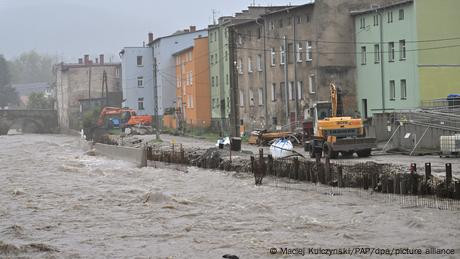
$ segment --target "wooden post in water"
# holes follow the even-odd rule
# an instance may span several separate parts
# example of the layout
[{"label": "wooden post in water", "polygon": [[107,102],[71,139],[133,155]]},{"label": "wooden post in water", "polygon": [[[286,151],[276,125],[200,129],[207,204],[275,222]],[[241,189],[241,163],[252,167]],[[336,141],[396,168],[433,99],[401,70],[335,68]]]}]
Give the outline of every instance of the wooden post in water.
[{"label": "wooden post in water", "polygon": [[394,192],[395,194],[399,194],[401,193],[400,190],[401,189],[400,184],[401,186],[400,180],[400,176],[399,174],[395,174],[394,179]]},{"label": "wooden post in water", "polygon": [[446,172],[446,187],[447,187],[451,184],[452,180],[452,165],[451,163],[447,163],[445,164]]},{"label": "wooden post in water", "polygon": [[343,169],[341,165],[338,165],[337,168],[338,185],[338,187],[344,187],[343,178]]},{"label": "wooden post in water", "polygon": [[269,173],[270,175],[274,175],[273,168],[273,157],[270,153],[268,156],[268,163]]},{"label": "wooden post in water", "polygon": [[362,187],[364,190],[368,190],[369,188],[369,183],[368,176],[369,178],[369,173],[365,172],[367,173],[362,173]]},{"label": "wooden post in water", "polygon": [[297,157],[294,157],[294,179],[299,180],[299,161]]}]

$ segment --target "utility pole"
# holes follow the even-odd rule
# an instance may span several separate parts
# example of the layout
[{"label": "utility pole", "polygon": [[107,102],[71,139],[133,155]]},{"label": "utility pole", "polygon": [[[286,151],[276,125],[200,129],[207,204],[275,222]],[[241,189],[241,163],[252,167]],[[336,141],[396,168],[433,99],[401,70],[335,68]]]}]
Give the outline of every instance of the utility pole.
[{"label": "utility pole", "polygon": [[[383,36],[383,16],[381,11],[379,11],[378,16],[379,14],[380,22],[380,51],[379,49],[381,58],[380,58],[381,78],[381,87],[382,103],[382,108],[384,113],[385,111],[385,87],[384,68],[384,55]],[[368,112],[366,111],[367,112],[363,114],[365,114]]]},{"label": "utility pole", "polygon": [[105,70],[103,72],[102,86],[101,93],[101,98],[104,98],[104,91],[105,93],[105,106],[109,106],[108,101],[108,89],[107,78],[107,74]]},{"label": "utility pole", "polygon": [[239,113],[238,108],[238,73],[236,65],[236,50],[234,37],[235,32],[233,27],[229,25],[228,29],[229,43],[229,57],[230,79],[230,91],[231,113],[230,117],[231,131],[231,137],[240,137]]},{"label": "utility pole", "polygon": [[288,80],[288,57],[287,40],[286,36],[283,36],[284,54],[284,70],[285,88],[284,90],[285,94],[285,98],[286,120],[286,124],[284,125],[288,125],[289,123],[289,104],[288,87],[289,89]]},{"label": "utility pole", "polygon": [[[153,63],[154,61],[153,67],[153,71],[154,81],[153,79],[154,85],[153,89],[154,91],[154,112],[155,128],[156,140],[158,140],[160,139],[159,134],[159,127],[158,108],[158,95],[157,76],[157,61],[155,57],[153,57]],[[153,45],[152,47],[152,52],[153,50]]]},{"label": "utility pole", "polygon": [[293,22],[293,39],[294,37],[293,47],[294,51],[293,52],[294,72],[294,90],[295,96],[294,94],[296,110],[295,111],[295,121],[297,122],[299,119],[300,110],[299,107],[299,95],[302,93],[298,91],[299,89],[298,84],[299,84],[297,76],[297,53],[300,57],[301,54],[300,51],[297,47],[296,34],[296,16],[292,16]]},{"label": "utility pole", "polygon": [[90,62],[89,66],[88,77],[89,78],[88,81],[88,102],[90,108],[91,106],[91,83],[92,65]]}]

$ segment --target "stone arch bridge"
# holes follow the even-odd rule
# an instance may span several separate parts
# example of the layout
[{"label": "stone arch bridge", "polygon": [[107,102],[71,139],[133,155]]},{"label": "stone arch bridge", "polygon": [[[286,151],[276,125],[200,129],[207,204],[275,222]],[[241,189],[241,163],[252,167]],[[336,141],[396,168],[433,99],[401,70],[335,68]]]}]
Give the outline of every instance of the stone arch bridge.
[{"label": "stone arch bridge", "polygon": [[11,127],[21,128],[24,131],[36,133],[54,133],[58,131],[58,123],[57,112],[54,110],[49,110],[45,109],[39,110],[20,110],[0,109],[0,135],[6,135]]}]

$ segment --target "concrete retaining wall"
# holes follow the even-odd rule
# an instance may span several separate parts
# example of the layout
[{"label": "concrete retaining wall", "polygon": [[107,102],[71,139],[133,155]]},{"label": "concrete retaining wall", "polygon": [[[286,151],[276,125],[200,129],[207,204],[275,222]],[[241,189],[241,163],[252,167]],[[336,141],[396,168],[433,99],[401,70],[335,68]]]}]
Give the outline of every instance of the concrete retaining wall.
[{"label": "concrete retaining wall", "polygon": [[94,150],[96,155],[100,155],[105,156],[109,158],[126,161],[134,163],[139,167],[144,167],[147,165],[146,154],[146,150],[143,148],[138,148],[110,145],[98,143],[94,143],[84,140],[80,140],[80,148],[86,151],[90,150]]},{"label": "concrete retaining wall", "polygon": [[118,159],[135,163],[139,167],[143,167],[147,165],[146,158],[146,153],[144,148],[138,148],[126,147],[96,143],[93,146],[95,150],[97,155],[101,155],[109,157],[109,158]]}]

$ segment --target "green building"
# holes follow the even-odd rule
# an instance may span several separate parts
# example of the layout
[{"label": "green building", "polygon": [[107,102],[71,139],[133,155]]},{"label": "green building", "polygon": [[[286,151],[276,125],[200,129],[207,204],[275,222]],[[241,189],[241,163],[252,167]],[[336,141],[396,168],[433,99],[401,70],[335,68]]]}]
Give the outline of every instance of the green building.
[{"label": "green building", "polygon": [[460,1],[452,0],[433,1],[429,0],[406,0],[383,6],[373,6],[369,9],[352,11],[355,22],[355,39],[357,76],[356,81],[358,106],[362,117],[372,116],[374,112],[390,111],[394,109],[407,109],[421,106],[426,101],[441,98],[446,98],[448,94],[460,92],[460,48],[454,46],[460,44],[460,33],[457,27],[460,22],[460,16],[456,14],[456,10],[460,10]]},{"label": "green building", "polygon": [[208,30],[209,40],[209,52],[211,95],[211,123],[214,128],[221,129],[225,131],[228,130],[229,125],[228,120],[230,112],[230,79],[229,56],[228,31],[227,26],[233,18],[231,17],[221,17],[218,24],[209,26]]}]

